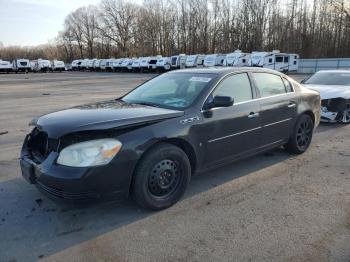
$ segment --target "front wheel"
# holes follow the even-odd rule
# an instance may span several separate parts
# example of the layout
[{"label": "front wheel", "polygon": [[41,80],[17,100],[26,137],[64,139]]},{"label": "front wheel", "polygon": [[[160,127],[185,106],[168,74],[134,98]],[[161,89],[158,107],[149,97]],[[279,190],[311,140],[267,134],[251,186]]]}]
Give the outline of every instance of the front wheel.
[{"label": "front wheel", "polygon": [[310,145],[312,138],[313,134],[314,124],[312,119],[309,115],[305,114],[303,114],[298,119],[292,134],[287,144],[284,146],[287,151],[293,153],[297,154],[301,154],[305,152],[308,148]]},{"label": "front wheel", "polygon": [[350,110],[347,110],[343,111],[343,114],[340,122],[344,124],[349,124],[350,122]]},{"label": "front wheel", "polygon": [[155,210],[159,210],[167,208],[178,202],[184,194],[189,183],[191,175],[191,169],[189,160],[185,152],[178,147],[170,144],[162,143],[151,149],[140,161],[134,175],[132,189],[132,197],[136,202],[145,208]]}]

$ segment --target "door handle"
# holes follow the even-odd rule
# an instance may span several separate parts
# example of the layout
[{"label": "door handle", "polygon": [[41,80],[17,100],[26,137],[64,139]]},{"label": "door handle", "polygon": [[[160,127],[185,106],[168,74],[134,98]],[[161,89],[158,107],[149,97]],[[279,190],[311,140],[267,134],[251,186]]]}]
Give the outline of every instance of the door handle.
[{"label": "door handle", "polygon": [[257,113],[251,112],[248,116],[248,118],[255,118],[259,117],[259,113]]},{"label": "door handle", "polygon": [[296,103],[295,102],[291,102],[288,104],[288,108],[292,108],[296,107]]}]

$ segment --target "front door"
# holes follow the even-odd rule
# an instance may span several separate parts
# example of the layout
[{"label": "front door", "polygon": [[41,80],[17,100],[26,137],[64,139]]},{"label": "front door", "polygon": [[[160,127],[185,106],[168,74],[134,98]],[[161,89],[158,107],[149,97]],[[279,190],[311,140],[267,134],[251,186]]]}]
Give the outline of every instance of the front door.
[{"label": "front door", "polygon": [[229,96],[233,98],[234,102],[233,106],[218,108],[213,108],[203,111],[203,121],[198,128],[198,134],[202,142],[203,150],[205,155],[203,164],[207,167],[214,164],[218,164],[245,154],[259,147],[261,131],[260,122],[260,106],[258,100],[254,100],[251,83],[248,74],[244,73],[229,75],[220,83],[208,98],[206,103],[211,103],[214,96]]}]

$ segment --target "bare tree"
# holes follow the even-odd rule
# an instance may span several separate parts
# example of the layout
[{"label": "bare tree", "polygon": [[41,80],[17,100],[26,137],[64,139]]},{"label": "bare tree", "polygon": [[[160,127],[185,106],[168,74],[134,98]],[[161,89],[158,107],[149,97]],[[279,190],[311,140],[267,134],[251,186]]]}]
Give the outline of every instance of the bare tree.
[{"label": "bare tree", "polygon": [[303,57],[343,57],[350,56],[350,0],[190,0],[144,0],[142,5],[135,4],[128,0],[102,0],[99,5],[82,7],[69,14],[65,20],[63,31],[59,33],[56,43],[32,48],[8,47],[0,46],[0,58],[7,59],[23,56],[37,58],[43,56],[60,58],[69,61],[75,58],[143,56],[162,54],[167,56],[178,53],[184,53],[193,54],[198,53],[231,52],[237,48],[247,52],[278,49],[282,51],[299,53]]}]

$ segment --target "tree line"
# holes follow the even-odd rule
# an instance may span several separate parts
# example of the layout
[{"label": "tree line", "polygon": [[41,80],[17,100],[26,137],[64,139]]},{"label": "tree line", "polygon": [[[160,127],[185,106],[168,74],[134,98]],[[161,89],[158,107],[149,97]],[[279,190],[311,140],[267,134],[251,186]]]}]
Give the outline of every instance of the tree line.
[{"label": "tree line", "polygon": [[27,48],[13,47],[0,47],[0,57],[10,59],[20,56],[34,59],[40,57],[51,59],[56,58],[68,61],[79,58],[94,58],[125,57],[159,55],[168,56],[181,53],[190,54],[227,53],[238,49],[247,52],[278,49],[284,52],[297,53],[303,58],[346,57],[350,57],[350,0],[189,0],[144,0],[141,5],[125,0],[101,0],[100,4],[81,7],[69,14],[65,19],[63,29],[52,43],[36,47]]}]

